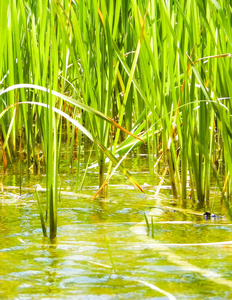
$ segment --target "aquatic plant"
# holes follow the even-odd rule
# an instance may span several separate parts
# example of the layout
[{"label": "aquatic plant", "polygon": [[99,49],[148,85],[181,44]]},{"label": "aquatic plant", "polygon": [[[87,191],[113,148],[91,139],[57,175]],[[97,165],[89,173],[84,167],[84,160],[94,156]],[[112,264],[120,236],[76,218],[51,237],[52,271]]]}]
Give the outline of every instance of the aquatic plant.
[{"label": "aquatic plant", "polygon": [[[230,22],[231,16],[231,7],[228,1],[187,1],[163,0],[149,1],[134,0],[128,1],[92,0],[88,1],[50,0],[32,2],[27,0],[11,0],[0,2],[0,26],[1,38],[0,61],[0,75],[1,93],[0,110],[6,112],[0,119],[2,159],[5,170],[24,149],[27,156],[28,169],[32,158],[34,171],[38,172],[40,164],[37,147],[38,143],[44,155],[47,175],[47,203],[50,213],[51,238],[56,236],[56,222],[59,164],[59,157],[63,136],[70,145],[70,164],[76,171],[76,191],[82,186],[80,178],[80,164],[73,164],[73,152],[78,142],[79,159],[81,151],[82,134],[90,138],[98,162],[99,174],[99,196],[107,197],[107,185],[117,167],[138,186],[123,165],[123,160],[116,157],[124,157],[145,143],[148,156],[150,173],[158,184],[157,193],[162,186],[164,178],[168,175],[173,196],[180,199],[185,206],[189,197],[201,208],[209,205],[211,183],[216,180],[228,210],[230,210],[232,159],[231,152],[231,104],[229,100],[232,94],[231,69],[232,31]],[[86,148],[90,145],[85,142],[82,147]],[[111,159],[106,163],[106,156]]]},{"label": "aquatic plant", "polygon": [[[49,120],[48,124],[53,125],[47,131],[47,135],[49,138],[47,142],[47,189],[47,202],[46,217],[49,211],[50,231],[50,239],[52,240],[56,238],[57,230],[57,210],[58,188],[58,153],[57,137],[58,139],[57,130],[57,122],[52,123],[51,120],[56,119],[54,112],[58,113],[58,114],[66,119],[80,130],[84,134],[106,154],[111,161],[117,164],[118,162],[118,166],[133,184],[143,191],[139,184],[138,184],[126,169],[119,163],[117,158],[106,148],[102,145],[100,141],[95,137],[84,127],[76,120],[71,117],[62,111],[53,106],[52,102],[49,103],[49,105],[44,103],[38,102],[31,102],[25,101],[23,102],[15,103],[11,105],[4,109],[0,115],[0,120],[10,108],[21,105],[27,104],[41,106],[47,108],[48,113],[52,112],[48,119]],[[84,110],[92,114],[97,115],[107,121],[111,122],[122,130],[130,134],[129,132],[120,126],[103,114],[89,107],[71,99],[51,90],[47,90],[50,95],[55,95],[61,98],[65,98],[65,100],[72,103],[76,106],[80,107]],[[24,88],[28,87],[46,91],[46,89],[39,86],[27,84],[18,85],[12,86],[2,91],[1,94],[7,93],[15,89],[20,88]],[[41,222],[44,236],[46,236],[46,229],[38,195],[36,191],[36,196],[38,204]]]}]

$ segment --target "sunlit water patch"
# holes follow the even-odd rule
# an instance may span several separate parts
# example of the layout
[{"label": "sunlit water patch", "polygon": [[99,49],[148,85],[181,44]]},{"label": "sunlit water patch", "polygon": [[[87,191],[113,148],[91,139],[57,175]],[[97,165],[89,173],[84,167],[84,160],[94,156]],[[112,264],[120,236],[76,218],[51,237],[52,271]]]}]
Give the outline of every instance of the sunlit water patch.
[{"label": "sunlit water patch", "polygon": [[[176,209],[176,202],[172,209],[167,207],[169,196],[164,202],[166,206],[162,206],[162,199],[157,202],[149,191],[146,195],[140,193],[130,186],[111,185],[109,199],[90,201],[95,189],[90,187],[84,190],[83,197],[71,193],[70,182],[63,186],[58,212],[58,238],[56,244],[50,244],[49,240],[42,237],[42,232],[36,203],[33,192],[26,190],[20,198],[18,191],[6,190],[2,202],[0,220],[0,256],[1,260],[0,273],[0,298],[17,299],[75,299],[78,295],[78,299],[168,299],[226,299],[232,299],[232,273],[232,246],[228,244],[213,244],[232,240],[232,227],[225,218],[204,220],[203,213],[196,214],[186,213]],[[148,231],[144,217],[144,212],[154,219],[154,239]],[[41,192],[41,201],[45,202],[45,194]],[[38,182],[43,186],[43,181]]]}]

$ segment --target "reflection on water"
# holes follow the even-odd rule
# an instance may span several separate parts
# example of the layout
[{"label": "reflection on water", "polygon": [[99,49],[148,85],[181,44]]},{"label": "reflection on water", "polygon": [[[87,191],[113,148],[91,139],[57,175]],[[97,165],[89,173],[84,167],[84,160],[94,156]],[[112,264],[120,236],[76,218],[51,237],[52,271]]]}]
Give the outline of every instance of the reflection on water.
[{"label": "reflection on water", "polygon": [[[33,193],[29,191],[18,197],[16,191],[5,191],[4,202],[1,206],[0,223],[0,257],[1,261],[0,272],[0,298],[15,299],[150,299],[168,299],[164,292],[172,294],[176,299],[232,299],[231,285],[232,279],[232,254],[230,245],[208,246],[169,247],[168,244],[184,244],[209,243],[232,240],[232,228],[225,219],[211,220],[205,220],[203,215],[196,215],[175,210],[164,209],[152,196],[152,192],[147,192],[148,196],[141,194],[131,187],[115,185],[110,188],[110,195],[107,201],[92,201],[85,197],[66,196],[62,193],[58,215],[58,238],[56,244],[50,244],[49,240],[42,237],[42,232],[36,203]],[[154,223],[154,239],[148,236],[143,212],[149,213],[156,206],[153,212],[154,220],[159,223]],[[62,189],[70,191],[70,181]],[[167,195],[164,205],[171,205]],[[85,194],[93,195],[93,191],[86,189]],[[189,221],[185,223],[174,223],[177,221]],[[41,192],[41,198],[43,202],[45,196]]]}]

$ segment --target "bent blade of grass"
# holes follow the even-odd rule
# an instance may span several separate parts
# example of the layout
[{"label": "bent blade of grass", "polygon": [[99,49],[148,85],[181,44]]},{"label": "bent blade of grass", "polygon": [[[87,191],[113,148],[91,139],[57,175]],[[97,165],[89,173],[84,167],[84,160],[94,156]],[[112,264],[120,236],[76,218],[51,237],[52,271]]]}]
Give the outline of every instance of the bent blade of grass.
[{"label": "bent blade of grass", "polygon": [[[1,95],[13,90],[23,88],[30,88],[40,90],[49,93],[51,92],[52,95],[67,101],[72,104],[90,113],[99,117],[108,122],[112,124],[129,135],[133,136],[133,137],[142,141],[139,137],[137,137],[121,126],[113,120],[99,111],[77,100],[75,100],[58,92],[43,87],[38,85],[30,84],[17,84],[9,87],[1,91],[0,94]],[[34,102],[29,102],[32,103]]]},{"label": "bent blade of grass", "polygon": [[[51,107],[53,111],[59,114],[66,119],[80,130],[105,153],[112,162],[117,165],[119,161],[118,160],[106,147],[83,126],[76,120],[71,117],[67,114],[60,110],[54,107]],[[0,120],[3,116],[8,110],[16,105],[28,104],[32,104],[44,107],[49,109],[49,105],[39,102],[33,102],[28,101],[24,102],[21,102],[12,104],[3,111],[2,111],[0,115]],[[119,164],[119,168],[128,179],[142,192],[145,192],[142,188],[131,175],[121,164]]]},{"label": "bent blade of grass", "polygon": [[[131,151],[136,145],[135,144],[137,143],[131,145],[129,149],[118,162],[111,172],[107,177],[97,192],[94,196],[92,200],[95,200],[96,198],[101,192],[108,183],[110,179],[114,174],[123,161]],[[141,190],[141,187],[139,187],[134,183],[143,193],[145,191]],[[136,142],[138,142],[137,140]]]},{"label": "bent blade of grass", "polygon": [[[146,104],[155,116],[157,116],[157,114],[154,107],[151,104],[147,98],[142,88],[137,81],[132,78],[132,82],[137,90],[139,94],[142,98]],[[113,40],[112,42],[113,46],[116,54],[124,69],[128,75],[129,77],[131,72],[130,69],[125,61],[125,57],[121,54],[119,49],[117,45]]]}]

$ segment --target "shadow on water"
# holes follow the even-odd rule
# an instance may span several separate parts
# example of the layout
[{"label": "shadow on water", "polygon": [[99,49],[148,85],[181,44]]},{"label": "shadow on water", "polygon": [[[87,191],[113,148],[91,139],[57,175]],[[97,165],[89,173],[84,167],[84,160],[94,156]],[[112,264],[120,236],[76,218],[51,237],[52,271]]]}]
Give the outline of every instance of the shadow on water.
[{"label": "shadow on water", "polygon": [[[166,195],[158,199],[154,197],[154,188],[149,184],[146,188],[146,195],[141,194],[131,186],[117,184],[113,182],[110,188],[110,194],[107,200],[98,199],[92,202],[90,199],[97,187],[86,186],[82,196],[77,197],[69,193],[73,187],[66,175],[67,182],[64,182],[62,195],[58,211],[58,240],[51,245],[48,239],[42,237],[42,232],[35,198],[33,193],[25,191],[20,198],[17,191],[5,190],[2,201],[0,219],[0,257],[1,261],[0,272],[0,297],[11,299],[74,299],[78,294],[78,299],[231,299],[232,273],[232,245],[224,242],[232,241],[232,228],[219,206],[215,205],[219,217],[205,219],[202,212],[197,211],[186,202],[184,208],[180,206],[169,195],[170,190],[166,189]],[[154,239],[149,234],[144,217],[144,212],[148,215],[148,219],[153,218]],[[38,182],[38,178],[33,178],[28,185]],[[41,202],[45,201],[45,195],[41,194]],[[4,185],[10,185],[10,177]],[[39,184],[43,185],[43,180],[40,176]]]}]

